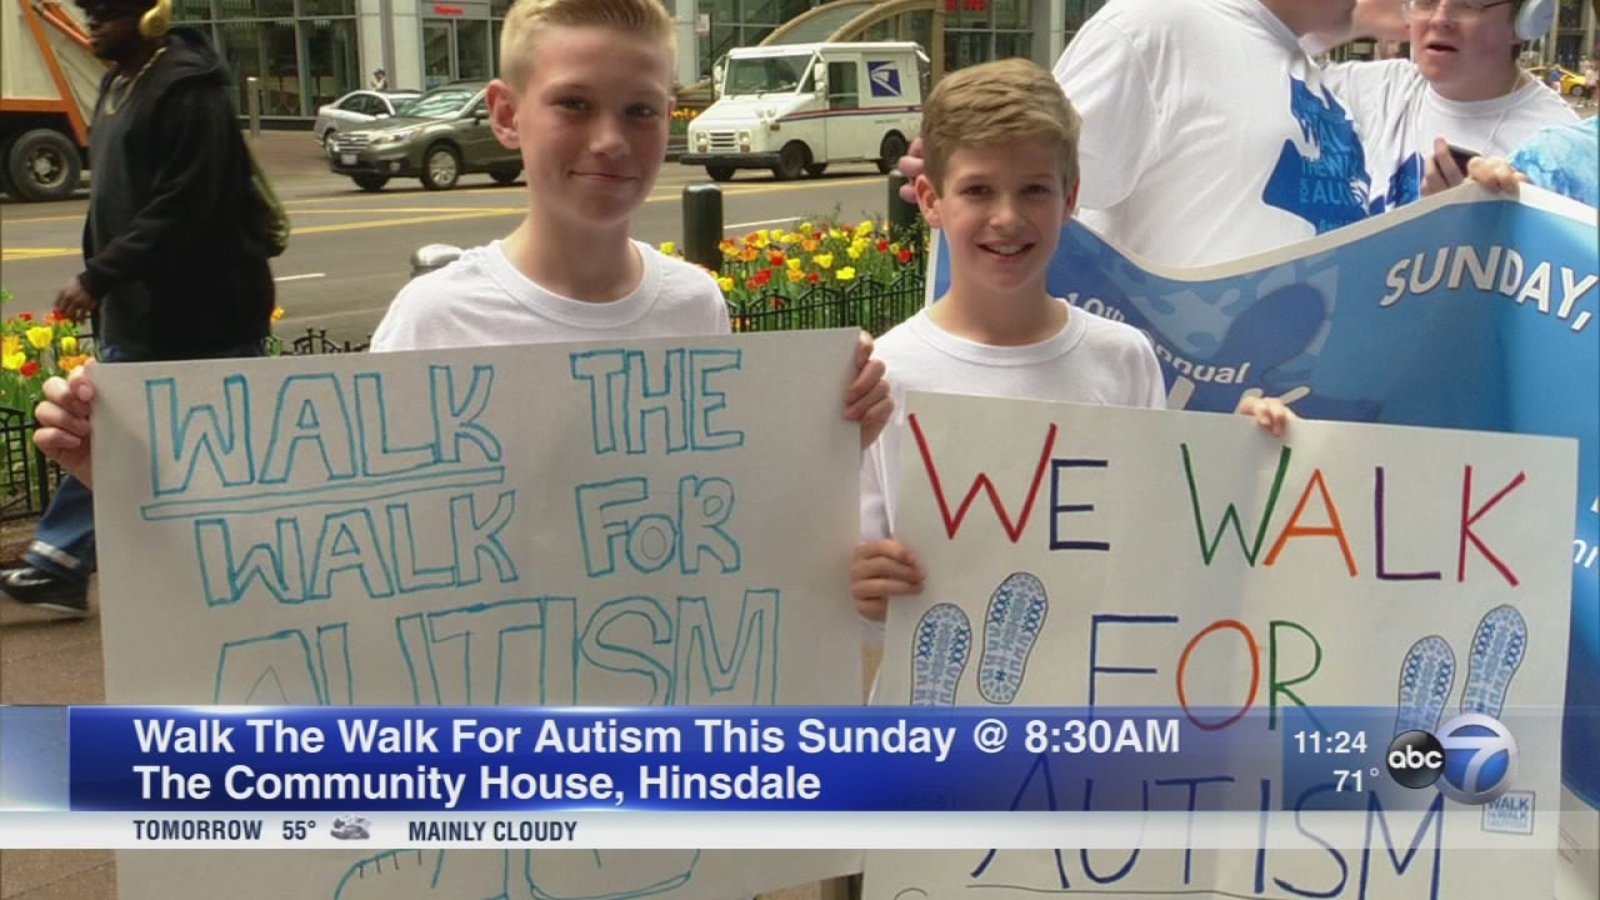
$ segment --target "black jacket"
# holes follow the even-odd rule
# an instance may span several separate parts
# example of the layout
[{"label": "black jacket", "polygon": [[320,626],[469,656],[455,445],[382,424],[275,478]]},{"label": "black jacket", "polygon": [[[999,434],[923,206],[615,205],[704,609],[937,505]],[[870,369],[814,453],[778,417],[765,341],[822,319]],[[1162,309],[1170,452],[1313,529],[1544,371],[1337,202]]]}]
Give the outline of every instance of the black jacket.
[{"label": "black jacket", "polygon": [[85,270],[80,277],[87,292],[101,302],[93,323],[99,341],[137,358],[172,359],[207,356],[266,337],[275,303],[272,276],[265,255],[247,236],[263,207],[251,180],[250,160],[229,94],[227,68],[198,31],[180,26],[166,35],[166,49],[135,82],[125,98],[106,76],[91,129],[91,202],[84,232]]}]

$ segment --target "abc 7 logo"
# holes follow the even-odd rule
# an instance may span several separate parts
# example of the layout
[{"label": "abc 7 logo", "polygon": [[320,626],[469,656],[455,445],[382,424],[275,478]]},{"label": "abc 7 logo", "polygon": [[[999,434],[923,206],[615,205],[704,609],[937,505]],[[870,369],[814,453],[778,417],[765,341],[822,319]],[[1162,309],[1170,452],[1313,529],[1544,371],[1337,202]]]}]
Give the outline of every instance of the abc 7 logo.
[{"label": "abc 7 logo", "polygon": [[1480,714],[1465,714],[1452,719],[1441,729],[1439,738],[1425,731],[1410,731],[1397,736],[1389,747],[1386,762],[1390,776],[1404,787],[1419,789],[1438,783],[1439,789],[1446,796],[1463,804],[1483,805],[1508,791],[1515,779],[1518,756],[1515,740],[1502,723],[1491,717]]}]

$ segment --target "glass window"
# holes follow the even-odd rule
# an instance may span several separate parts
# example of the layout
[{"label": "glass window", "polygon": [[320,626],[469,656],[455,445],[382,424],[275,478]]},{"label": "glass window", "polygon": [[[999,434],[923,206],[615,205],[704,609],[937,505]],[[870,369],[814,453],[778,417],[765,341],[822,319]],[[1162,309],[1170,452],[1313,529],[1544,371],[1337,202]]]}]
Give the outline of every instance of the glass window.
[{"label": "glass window", "polygon": [[769,57],[736,59],[730,60],[724,83],[726,95],[733,96],[778,92],[793,93],[804,78],[811,59],[811,53]]},{"label": "glass window", "polygon": [[294,17],[294,0],[216,0],[217,19],[242,19],[284,17]]},{"label": "glass window", "polygon": [[995,36],[995,46],[994,59],[1001,59],[1015,57],[1030,58],[1032,50],[1032,34],[1028,32],[998,32]]},{"label": "glass window", "polygon": [[1084,22],[1104,5],[1105,0],[1065,0],[1066,26],[1067,30],[1075,30],[1081,27]]},{"label": "glass window", "polygon": [[[354,19],[316,19],[300,22],[302,41],[302,56],[305,62],[311,108],[317,107],[361,86],[358,49],[357,24]],[[379,99],[369,95],[363,112],[372,115],[387,111]]]},{"label": "glass window", "polygon": [[1031,24],[1030,18],[1031,8],[1030,0],[994,0],[994,28],[999,29],[1010,29],[1021,30],[1030,28]]},{"label": "glass window", "polygon": [[985,32],[947,32],[945,36],[945,63],[946,71],[953,71],[968,66],[987,61],[989,57],[990,34]]},{"label": "glass window", "polygon": [[173,16],[175,21],[200,21],[212,19],[211,0],[175,0]]},{"label": "glass window", "polygon": [[324,16],[351,16],[356,15],[355,0],[300,0],[300,14],[305,17]]},{"label": "glass window", "polygon": [[492,18],[504,18],[507,14],[511,5],[511,0],[490,0],[490,13]]},{"label": "glass window", "polygon": [[476,92],[459,88],[442,88],[430,92],[417,99],[407,109],[407,115],[425,118],[456,118],[461,114],[466,104],[476,96]]},{"label": "glass window", "polygon": [[424,64],[424,89],[430,89],[449,82],[453,78],[451,45],[452,31],[452,23],[448,21],[434,20],[423,20]]},{"label": "glass window", "polygon": [[491,76],[491,54],[489,46],[489,21],[480,19],[465,19],[456,21],[457,61],[456,78],[463,80],[488,80]]},{"label": "glass window", "polygon": [[238,107],[242,112],[249,108],[245,94],[246,79],[253,76],[259,79],[258,87],[261,97],[261,112],[263,116],[296,116],[303,115],[294,22],[230,22],[220,24],[217,29],[220,53],[232,71],[236,83]]},{"label": "glass window", "polygon": [[339,108],[345,111],[363,113],[368,112],[369,102],[369,95],[363,94],[356,94],[347,98],[341,103]]},{"label": "glass window", "polygon": [[945,0],[946,29],[967,29],[990,26],[990,0]]},{"label": "glass window", "polygon": [[500,47],[504,22],[499,19],[491,20],[491,43],[492,65],[493,71],[498,75],[500,70],[501,52]]},{"label": "glass window", "polygon": [[857,79],[857,65],[855,61],[833,62],[828,64],[828,109],[853,109],[859,107],[859,95]]}]

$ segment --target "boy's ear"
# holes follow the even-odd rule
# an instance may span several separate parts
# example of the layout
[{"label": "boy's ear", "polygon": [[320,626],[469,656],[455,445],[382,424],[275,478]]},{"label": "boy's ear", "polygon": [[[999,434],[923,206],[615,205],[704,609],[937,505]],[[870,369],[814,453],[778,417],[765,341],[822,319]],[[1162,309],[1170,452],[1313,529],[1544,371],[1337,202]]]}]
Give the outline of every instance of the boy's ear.
[{"label": "boy's ear", "polygon": [[491,127],[500,144],[509,149],[520,149],[520,140],[518,129],[518,98],[509,85],[499,79],[494,79],[488,87],[486,98],[489,106]]},{"label": "boy's ear", "polygon": [[1081,184],[1081,176],[1075,178],[1066,194],[1065,200],[1064,221],[1072,219],[1076,214]]},{"label": "boy's ear", "polygon": [[915,190],[919,206],[924,217],[931,227],[937,229],[942,229],[941,217],[938,210],[938,194],[936,188],[926,174],[920,174],[915,181]]}]

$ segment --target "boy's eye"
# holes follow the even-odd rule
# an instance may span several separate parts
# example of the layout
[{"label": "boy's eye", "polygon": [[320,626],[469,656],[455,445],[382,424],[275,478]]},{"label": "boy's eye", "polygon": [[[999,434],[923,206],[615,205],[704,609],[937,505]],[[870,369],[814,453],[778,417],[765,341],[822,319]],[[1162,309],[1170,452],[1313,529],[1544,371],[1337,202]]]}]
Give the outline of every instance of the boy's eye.
[{"label": "boy's eye", "polygon": [[1035,184],[1033,185],[1029,185],[1026,189],[1028,193],[1035,194],[1048,194],[1052,192],[1050,186],[1043,184]]},{"label": "boy's eye", "polygon": [[988,193],[988,188],[984,185],[968,185],[962,189],[961,193],[970,196],[981,196]]},{"label": "boy's eye", "polygon": [[655,108],[646,104],[638,104],[629,108],[629,114],[638,117],[645,118],[656,117],[659,113]]},{"label": "boy's eye", "polygon": [[580,98],[569,98],[558,99],[555,103],[562,108],[575,111],[582,111],[588,108],[587,101]]}]

